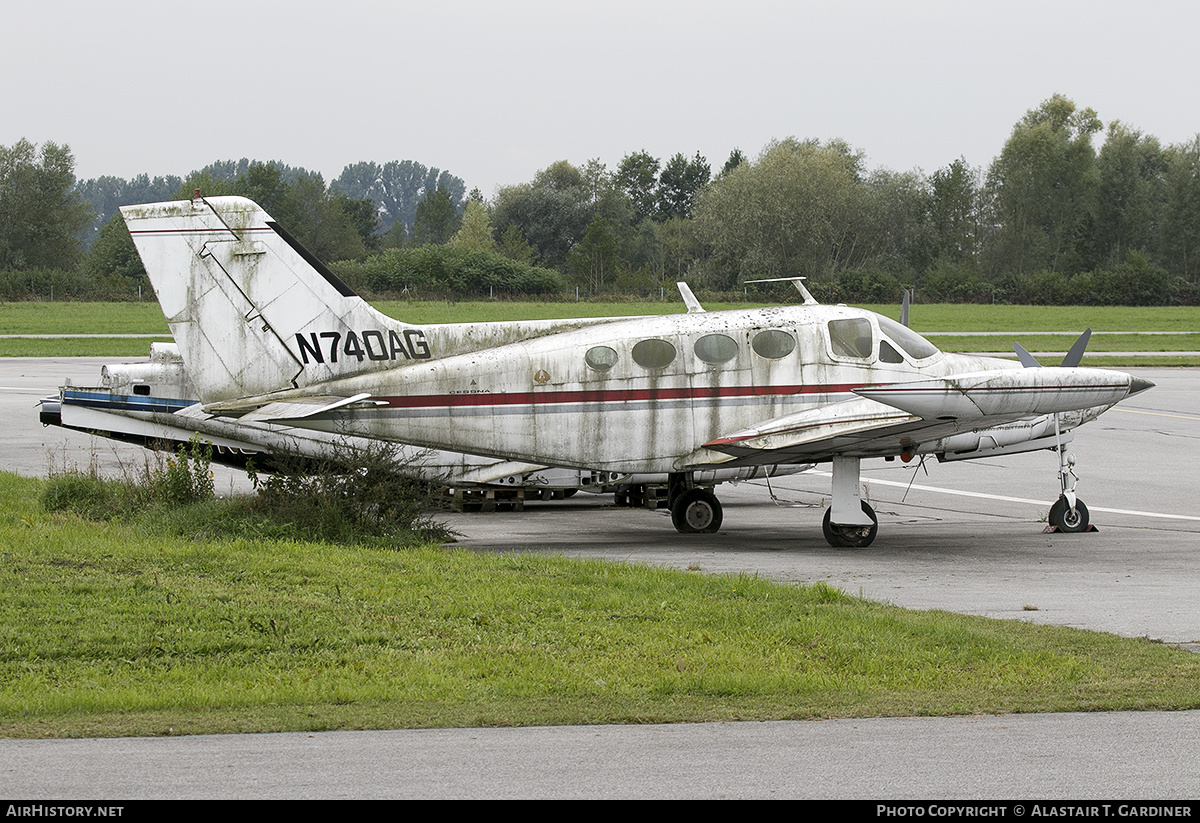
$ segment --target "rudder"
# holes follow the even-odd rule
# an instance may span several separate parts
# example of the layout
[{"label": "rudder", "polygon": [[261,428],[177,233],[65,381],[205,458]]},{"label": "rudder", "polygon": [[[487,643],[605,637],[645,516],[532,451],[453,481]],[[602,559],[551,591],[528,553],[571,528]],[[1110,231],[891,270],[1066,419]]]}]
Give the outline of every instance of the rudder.
[{"label": "rudder", "polygon": [[188,200],[124,207],[121,211],[200,397],[207,404],[313,385],[331,379],[394,366],[412,357],[417,327],[401,323],[376,312],[306,250],[255,203],[243,197],[198,197]]}]

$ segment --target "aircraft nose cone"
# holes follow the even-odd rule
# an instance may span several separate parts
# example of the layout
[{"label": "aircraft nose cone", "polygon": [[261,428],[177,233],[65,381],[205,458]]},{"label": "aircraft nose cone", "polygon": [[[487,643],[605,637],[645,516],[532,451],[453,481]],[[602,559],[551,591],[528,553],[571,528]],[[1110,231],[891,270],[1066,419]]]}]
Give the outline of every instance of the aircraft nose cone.
[{"label": "aircraft nose cone", "polygon": [[1155,383],[1145,379],[1134,376],[1131,379],[1130,389],[1127,396],[1131,396],[1154,387]]}]

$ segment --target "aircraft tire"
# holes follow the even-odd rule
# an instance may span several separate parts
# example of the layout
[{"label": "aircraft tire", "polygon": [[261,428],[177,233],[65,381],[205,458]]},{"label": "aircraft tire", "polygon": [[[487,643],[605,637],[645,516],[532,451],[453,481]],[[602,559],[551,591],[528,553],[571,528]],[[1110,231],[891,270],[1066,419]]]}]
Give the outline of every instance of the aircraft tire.
[{"label": "aircraft tire", "polygon": [[870,517],[872,522],[870,526],[836,525],[831,523],[832,508],[826,510],[823,520],[822,527],[825,538],[830,545],[835,548],[864,548],[869,546],[874,540],[878,530],[877,516],[870,505],[865,501],[861,501],[862,510]]},{"label": "aircraft tire", "polygon": [[1062,533],[1078,533],[1086,531],[1089,525],[1089,513],[1083,502],[1077,499],[1073,515],[1065,497],[1060,497],[1052,506],[1049,515],[1049,523]]},{"label": "aircraft tire", "polygon": [[715,533],[720,527],[723,517],[723,511],[720,502],[711,491],[701,488],[693,488],[679,495],[671,506],[672,523],[678,532],[685,533]]}]

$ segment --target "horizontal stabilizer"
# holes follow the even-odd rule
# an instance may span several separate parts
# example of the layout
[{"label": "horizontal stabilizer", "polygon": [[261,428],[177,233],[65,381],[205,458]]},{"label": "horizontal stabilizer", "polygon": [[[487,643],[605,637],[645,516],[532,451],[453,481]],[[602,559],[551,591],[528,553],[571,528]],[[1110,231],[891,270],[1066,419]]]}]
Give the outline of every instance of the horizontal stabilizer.
[{"label": "horizontal stabilizer", "polygon": [[[268,400],[263,398],[242,400],[205,406],[206,413],[223,416],[235,416],[246,422],[275,423],[294,421],[310,418],[366,402],[371,394],[364,393],[350,397],[328,396],[315,396]],[[385,405],[381,400],[365,404],[370,406]]]},{"label": "horizontal stabilizer", "polygon": [[705,310],[687,284],[687,282],[677,282],[677,287],[686,306],[688,314],[705,313]]}]

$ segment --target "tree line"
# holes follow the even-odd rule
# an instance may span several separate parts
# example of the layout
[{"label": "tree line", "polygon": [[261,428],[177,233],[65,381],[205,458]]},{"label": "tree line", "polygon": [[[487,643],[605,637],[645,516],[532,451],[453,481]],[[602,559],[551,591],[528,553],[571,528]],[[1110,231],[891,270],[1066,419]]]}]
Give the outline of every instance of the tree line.
[{"label": "tree line", "polygon": [[355,163],[327,187],[320,175],[272,161],[217,162],[184,178],[102,178],[75,183],[69,148],[53,144],[0,147],[0,294],[36,283],[29,271],[76,272],[93,283],[134,283],[143,274],[115,208],[122,204],[191,196],[192,191],[251,196],[354,287],[369,293],[461,297],[504,294],[656,295],[672,291],[675,280],[687,280],[697,292],[747,293],[749,280],[803,276],[821,300],[891,302],[907,287],[925,301],[1164,305],[1200,303],[1200,138],[1169,146],[1121,121],[1102,122],[1096,112],[1056,94],[1017,120],[999,156],[986,168],[972,168],[961,158],[931,173],[867,168],[863,152],[840,140],[776,139],[751,158],[736,148],[716,172],[702,155],[679,153],[664,161],[642,150],[628,153],[614,170],[597,160],[552,163],[525,183],[500,187],[489,200],[448,172],[409,161]]}]

